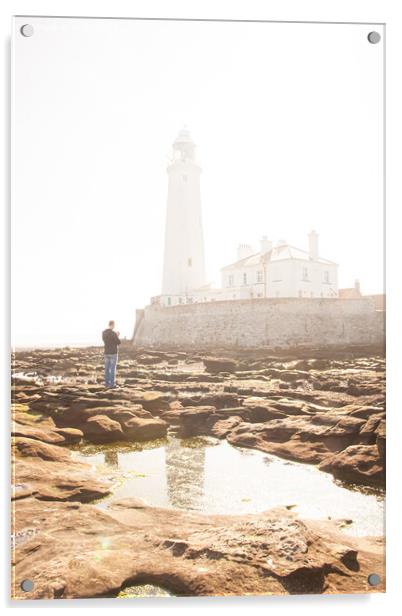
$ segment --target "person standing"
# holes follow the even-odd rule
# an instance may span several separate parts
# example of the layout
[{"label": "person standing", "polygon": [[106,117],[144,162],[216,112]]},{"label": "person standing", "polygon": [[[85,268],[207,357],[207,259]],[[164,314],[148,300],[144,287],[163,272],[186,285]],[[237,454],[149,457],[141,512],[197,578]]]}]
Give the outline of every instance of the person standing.
[{"label": "person standing", "polygon": [[105,386],[113,388],[116,387],[115,379],[116,375],[116,370],[118,355],[118,346],[121,342],[119,338],[120,333],[114,331],[115,327],[115,322],[111,320],[108,327],[102,333],[102,337],[104,344],[105,377]]}]

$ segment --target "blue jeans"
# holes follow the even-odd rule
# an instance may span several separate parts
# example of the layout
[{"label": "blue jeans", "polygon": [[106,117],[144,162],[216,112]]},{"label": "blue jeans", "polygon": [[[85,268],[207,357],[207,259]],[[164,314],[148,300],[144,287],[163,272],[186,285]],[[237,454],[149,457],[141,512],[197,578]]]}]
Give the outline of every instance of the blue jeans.
[{"label": "blue jeans", "polygon": [[105,364],[105,385],[108,387],[115,387],[115,381],[116,369],[118,354],[104,354]]}]

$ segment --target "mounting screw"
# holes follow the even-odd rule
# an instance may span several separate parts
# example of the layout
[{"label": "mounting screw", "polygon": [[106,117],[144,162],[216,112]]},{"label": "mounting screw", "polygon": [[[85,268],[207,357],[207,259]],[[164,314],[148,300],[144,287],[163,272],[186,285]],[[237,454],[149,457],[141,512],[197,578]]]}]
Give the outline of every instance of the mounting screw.
[{"label": "mounting screw", "polygon": [[372,586],[377,586],[380,582],[380,576],[377,574],[373,573],[368,576],[368,583]]},{"label": "mounting screw", "polygon": [[29,37],[33,36],[34,32],[33,26],[29,24],[24,24],[26,25],[21,26],[20,30],[21,34],[25,37]]},{"label": "mounting screw", "polygon": [[29,579],[24,579],[21,583],[20,585],[21,589],[25,592],[30,592],[33,590],[34,586],[33,581]]},{"label": "mounting screw", "polygon": [[368,41],[372,44],[376,44],[380,42],[381,38],[381,35],[376,31],[371,31],[367,36]]}]

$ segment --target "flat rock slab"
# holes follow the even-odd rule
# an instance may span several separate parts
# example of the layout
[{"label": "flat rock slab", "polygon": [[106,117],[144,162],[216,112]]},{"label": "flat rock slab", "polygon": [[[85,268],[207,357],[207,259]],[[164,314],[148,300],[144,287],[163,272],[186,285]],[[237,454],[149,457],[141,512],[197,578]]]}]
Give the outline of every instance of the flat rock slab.
[{"label": "flat rock slab", "polygon": [[[20,501],[17,511],[16,532],[34,526],[28,539],[15,547],[12,596],[22,599],[43,598],[78,598],[116,595],[123,586],[138,583],[157,584],[177,595],[244,595],[347,592],[352,593],[371,592],[367,577],[374,571],[383,577],[382,544],[378,539],[366,540],[362,543],[341,534],[333,524],[302,521],[285,509],[271,510],[263,513],[239,516],[207,515],[150,507],[137,499],[126,499],[113,503],[107,511],[100,511],[92,506],[75,503],[50,503],[45,509],[35,498],[27,498]],[[32,592],[24,593],[19,586],[21,579],[31,579],[35,585]]]}]

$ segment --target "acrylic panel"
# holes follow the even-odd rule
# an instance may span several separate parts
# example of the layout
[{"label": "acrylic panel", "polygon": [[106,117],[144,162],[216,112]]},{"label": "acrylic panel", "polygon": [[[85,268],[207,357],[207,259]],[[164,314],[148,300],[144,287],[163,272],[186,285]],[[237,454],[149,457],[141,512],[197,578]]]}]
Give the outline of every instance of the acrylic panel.
[{"label": "acrylic panel", "polygon": [[232,595],[268,595],[385,592],[384,503],[385,416],[383,176],[385,26],[381,24],[32,17],[14,17],[12,45],[12,597],[18,599]]}]

